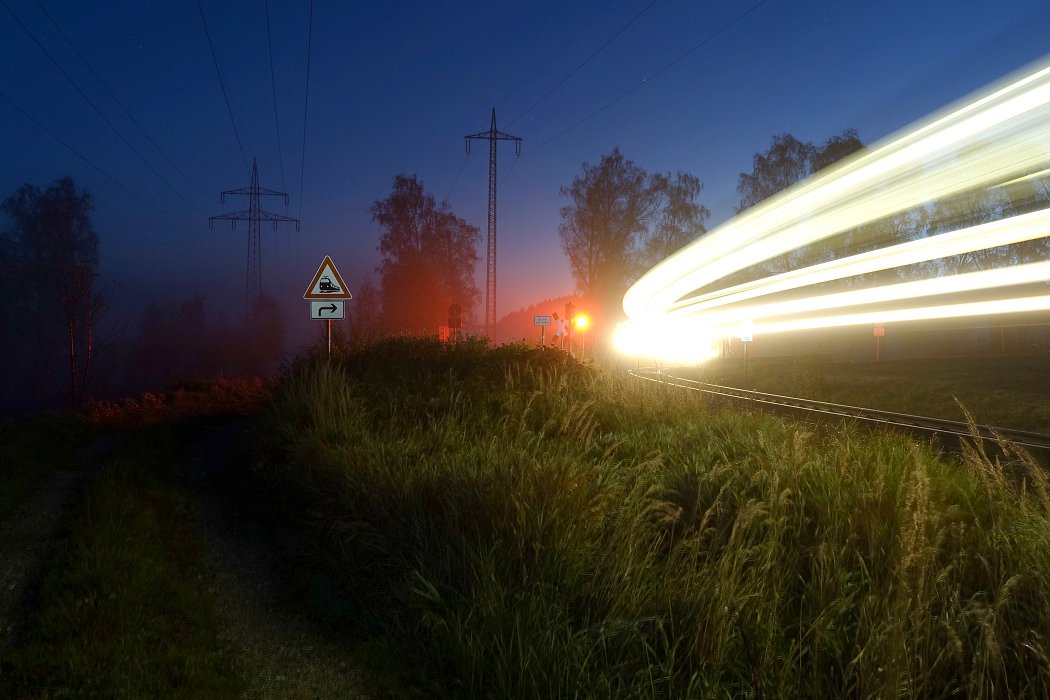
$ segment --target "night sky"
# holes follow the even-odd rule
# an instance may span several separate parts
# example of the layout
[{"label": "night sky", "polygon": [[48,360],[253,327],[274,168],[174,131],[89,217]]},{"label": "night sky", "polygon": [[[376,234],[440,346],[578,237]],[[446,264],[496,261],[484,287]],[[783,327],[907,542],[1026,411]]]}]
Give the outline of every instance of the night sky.
[{"label": "night sky", "polygon": [[[219,202],[219,192],[248,186],[251,160],[257,157],[262,187],[290,193],[289,207],[278,198],[264,198],[264,209],[302,219],[302,229],[262,227],[263,288],[279,300],[291,325],[290,345],[310,327],[303,290],[324,255],[331,254],[351,289],[378,264],[378,227],[369,220],[368,205],[388,194],[395,174],[415,173],[435,197],[482,230],[477,284],[483,289],[488,144],[475,142],[468,159],[462,136],[486,130],[494,106],[499,129],[525,139],[520,159],[508,143],[499,148],[499,315],[574,288],[558,238],[560,188],[614,147],[649,172],[687,170],[701,177],[712,226],[733,215],[738,175],[778,132],[817,142],[852,127],[868,145],[1047,54],[1050,4],[1043,0],[883,0],[877,3],[836,0],[592,0],[584,2],[314,2],[311,42],[309,0],[269,0],[272,76],[265,2],[107,0],[101,4],[59,0],[1,0],[0,23],[3,69],[0,74],[0,196],[6,197],[26,181],[42,187],[67,174],[95,197],[94,221],[101,238],[101,281],[116,281],[118,313],[139,314],[149,300],[176,301],[194,294],[206,295],[209,311],[238,318],[243,308],[247,223],[207,225],[207,216],[247,208],[247,197]],[[237,127],[231,122],[200,12],[204,11]],[[119,133],[120,137],[66,78],[64,70]],[[92,73],[93,69],[138,125],[132,122]],[[41,125],[81,155],[61,146]]]}]

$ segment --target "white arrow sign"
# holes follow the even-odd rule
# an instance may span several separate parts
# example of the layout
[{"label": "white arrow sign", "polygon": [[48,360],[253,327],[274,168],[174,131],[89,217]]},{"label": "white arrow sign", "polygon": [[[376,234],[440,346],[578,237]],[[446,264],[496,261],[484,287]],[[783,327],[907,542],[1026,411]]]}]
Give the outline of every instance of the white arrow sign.
[{"label": "white arrow sign", "polygon": [[311,318],[315,320],[341,320],[345,318],[344,311],[344,307],[345,301],[341,299],[334,299],[325,301],[310,300],[311,314]]}]

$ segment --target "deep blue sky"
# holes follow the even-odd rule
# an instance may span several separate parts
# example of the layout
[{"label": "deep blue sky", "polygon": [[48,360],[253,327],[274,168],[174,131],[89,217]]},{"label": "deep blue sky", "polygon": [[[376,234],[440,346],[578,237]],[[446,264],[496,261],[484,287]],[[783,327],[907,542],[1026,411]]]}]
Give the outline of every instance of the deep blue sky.
[{"label": "deep blue sky", "polygon": [[[690,170],[706,184],[701,197],[716,225],[733,214],[737,176],[782,131],[816,142],[853,127],[868,144],[1046,55],[1050,5],[1046,0],[767,0],[659,76],[656,72],[759,4],[754,0],[592,0],[576,2],[315,1],[304,160],[303,155],[309,0],[269,1],[282,158],[278,153],[264,1],[201,1],[226,82],[245,157],[258,159],[262,186],[290,193],[290,207],[274,197],[262,203],[270,211],[302,218],[302,230],[263,228],[263,288],[278,298],[298,333],[309,328],[303,290],[324,254],[331,254],[352,290],[378,263],[378,228],[369,220],[368,205],[388,194],[394,174],[415,173],[438,199],[446,197],[456,213],[486,231],[487,144],[475,143],[468,160],[462,136],[485,130],[494,105],[500,129],[526,139],[520,160],[507,143],[500,147],[499,314],[573,289],[558,237],[560,188],[614,147],[649,171]],[[204,292],[212,312],[227,305],[236,319],[243,304],[247,225],[207,227],[206,217],[247,207],[246,198],[219,203],[219,192],[250,184],[195,1],[2,0],[178,195],[143,164],[67,81],[7,10],[0,5],[1,92],[93,163],[157,208],[126,193],[0,99],[0,197],[28,181],[42,187],[67,173],[94,195],[104,280],[116,280],[121,313],[138,313],[151,298],[164,302]],[[178,171],[167,161],[117,107],[40,9],[46,10]],[[536,107],[528,109],[621,29],[613,41]],[[648,78],[645,85],[567,133],[567,129]],[[482,243],[478,285],[485,281]]]}]

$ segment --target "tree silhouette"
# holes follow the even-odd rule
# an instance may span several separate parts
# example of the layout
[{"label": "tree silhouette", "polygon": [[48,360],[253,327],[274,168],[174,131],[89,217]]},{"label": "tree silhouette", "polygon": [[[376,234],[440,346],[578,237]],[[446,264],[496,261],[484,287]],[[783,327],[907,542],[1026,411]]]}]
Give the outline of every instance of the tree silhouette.
[{"label": "tree silhouette", "polygon": [[769,149],[753,156],[752,173],[740,173],[737,188],[740,198],[737,213],[742,211],[786,189],[811,174],[816,149],[812,143],[802,142],[790,134],[773,135]]},{"label": "tree silhouette", "polygon": [[370,209],[373,218],[382,228],[378,249],[384,258],[377,270],[381,276],[381,294],[385,328],[416,333],[433,333],[447,321],[449,305],[459,303],[468,319],[479,294],[473,278],[478,257],[476,251],[480,236],[478,228],[453,214],[446,203],[436,204],[433,196],[425,192],[422,182],[412,175],[395,176],[391,194],[385,199],[374,202]]},{"label": "tree silhouette", "polygon": [[0,267],[4,272],[3,296],[5,335],[15,340],[4,345],[5,367],[18,373],[20,389],[40,400],[47,400],[55,390],[58,377],[65,374],[67,399],[74,408],[81,404],[91,384],[93,364],[98,346],[97,324],[106,309],[106,299],[96,291],[99,240],[90,218],[92,207],[90,194],[78,189],[70,176],[53,182],[44,192],[31,184],[25,184],[3,202],[3,209],[11,222],[0,243]]},{"label": "tree silhouette", "polygon": [[642,268],[648,268],[668,257],[687,244],[706,233],[705,223],[710,216],[710,211],[696,201],[703,186],[698,177],[687,172],[678,171],[673,179],[669,176],[660,176],[662,181],[659,188],[664,192],[665,203],[654,230],[645,242],[642,259]]},{"label": "tree silhouette", "polygon": [[617,147],[609,155],[603,155],[597,166],[583,162],[582,172],[571,184],[560,189],[560,193],[570,199],[570,203],[561,209],[560,238],[579,292],[589,295],[612,309],[639,268],[636,256],[640,241],[647,233],[650,225],[659,210],[662,182],[659,177],[651,177],[645,170],[623,156]]},{"label": "tree silhouette", "polygon": [[[741,212],[771,197],[864,147],[855,129],[847,129],[842,134],[829,138],[822,146],[800,141],[789,133],[773,135],[769,149],[753,157],[751,173],[739,173],[737,190],[740,198],[736,211]],[[845,232],[839,237],[818,242],[796,251],[776,256],[764,262],[756,269],[737,276],[742,279],[782,272],[826,261],[841,255],[846,248],[857,248],[873,233],[861,229]]]},{"label": "tree silhouette", "polygon": [[612,318],[628,285],[649,267],[705,232],[704,224],[709,215],[708,210],[695,201],[702,187],[699,178],[685,172],[650,175],[614,148],[611,154],[603,155],[597,166],[584,162],[581,174],[559,192],[571,201],[561,209],[560,237],[579,293],[587,296]]}]

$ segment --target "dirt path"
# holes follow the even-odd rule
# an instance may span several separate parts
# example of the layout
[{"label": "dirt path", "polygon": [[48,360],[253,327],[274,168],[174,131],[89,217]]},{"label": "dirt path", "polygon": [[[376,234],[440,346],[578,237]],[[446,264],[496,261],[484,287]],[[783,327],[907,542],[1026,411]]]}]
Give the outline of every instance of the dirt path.
[{"label": "dirt path", "polygon": [[287,583],[289,571],[308,549],[307,534],[269,525],[260,516],[231,467],[242,459],[246,421],[236,421],[208,430],[192,447],[185,472],[190,488],[187,508],[207,545],[208,586],[215,597],[227,640],[233,650],[240,674],[249,682],[248,696],[262,698],[363,698],[360,676],[348,665],[348,655],[332,634],[327,634],[304,613],[306,605],[293,599]]},{"label": "dirt path", "polygon": [[77,500],[85,484],[108,455],[112,453],[121,440],[121,436],[112,434],[100,438],[81,453],[76,464],[70,465],[70,469],[54,471],[46,483],[13,511],[0,525],[0,660],[17,641],[31,606],[32,586],[51,557],[69,507]]}]

